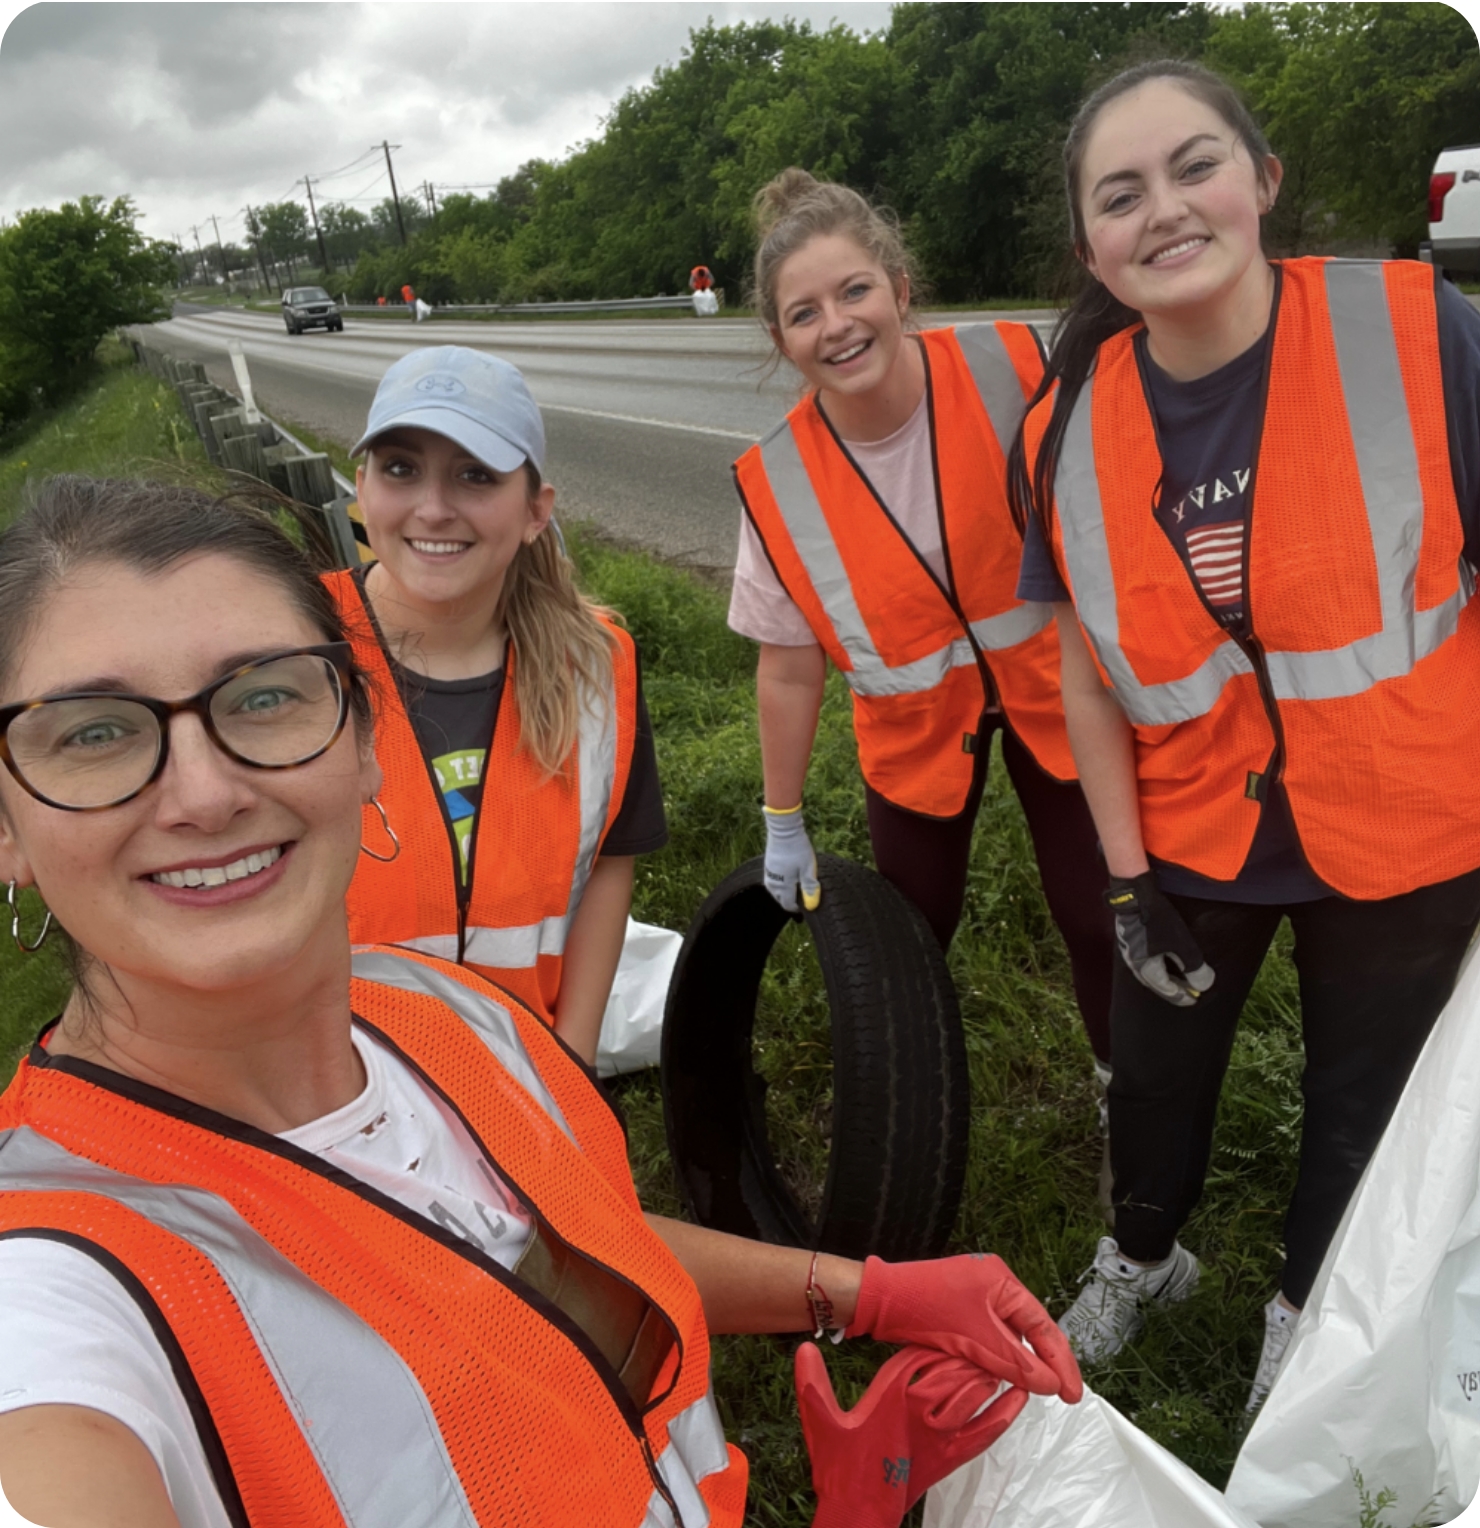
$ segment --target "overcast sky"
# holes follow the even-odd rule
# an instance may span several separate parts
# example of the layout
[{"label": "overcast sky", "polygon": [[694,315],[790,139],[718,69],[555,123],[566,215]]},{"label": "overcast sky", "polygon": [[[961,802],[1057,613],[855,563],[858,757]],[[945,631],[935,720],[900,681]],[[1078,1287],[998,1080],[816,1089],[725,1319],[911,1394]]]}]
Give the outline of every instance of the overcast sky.
[{"label": "overcast sky", "polygon": [[861,32],[887,25],[887,3],[500,3],[169,3],[42,3],[25,8],[0,0],[0,25],[10,22],[0,45],[0,217],[91,194],[132,196],[145,214],[141,227],[153,237],[214,240],[209,215],[218,215],[223,241],[242,239],[244,205],[302,197],[301,176],[325,176],[316,198],[352,200],[366,210],[388,192],[383,155],[370,147],[388,138],[402,195],[429,179],[436,187],[495,182],[532,156],[557,157],[599,131],[601,118],[623,91],[679,57],[691,31],[712,16],[718,23],[790,15],[824,28],[833,18]]}]

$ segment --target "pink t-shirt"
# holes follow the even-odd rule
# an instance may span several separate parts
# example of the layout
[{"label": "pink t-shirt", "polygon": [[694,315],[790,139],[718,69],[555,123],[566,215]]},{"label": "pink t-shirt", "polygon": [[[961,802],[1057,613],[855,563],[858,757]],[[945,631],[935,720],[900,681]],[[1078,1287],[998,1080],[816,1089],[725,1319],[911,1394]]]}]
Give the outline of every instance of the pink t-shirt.
[{"label": "pink t-shirt", "polygon": [[[843,442],[903,533],[941,582],[946,583],[946,567],[936,498],[927,401],[924,397],[906,425],[878,442]],[[735,631],[756,641],[781,646],[807,646],[817,641],[804,615],[778,579],[749,516],[742,509],[740,538],[727,624]]]}]

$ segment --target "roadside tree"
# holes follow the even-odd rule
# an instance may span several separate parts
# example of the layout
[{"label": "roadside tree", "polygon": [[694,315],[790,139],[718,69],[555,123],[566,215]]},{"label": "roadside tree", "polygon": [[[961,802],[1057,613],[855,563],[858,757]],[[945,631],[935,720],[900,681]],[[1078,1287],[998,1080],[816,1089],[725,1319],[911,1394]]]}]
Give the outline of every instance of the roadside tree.
[{"label": "roadside tree", "polygon": [[38,402],[53,402],[71,387],[106,333],[119,325],[151,321],[167,314],[160,291],[173,285],[178,269],[171,247],[146,239],[135,226],[137,213],[128,197],[108,203],[91,195],[55,210],[39,209],[22,213],[15,222],[0,229],[0,424],[13,423]]},{"label": "roadside tree", "polygon": [[314,242],[305,207],[293,200],[272,204],[265,204],[256,210],[265,252],[270,262],[285,262],[288,266],[290,283],[297,280],[297,263],[306,260]]}]

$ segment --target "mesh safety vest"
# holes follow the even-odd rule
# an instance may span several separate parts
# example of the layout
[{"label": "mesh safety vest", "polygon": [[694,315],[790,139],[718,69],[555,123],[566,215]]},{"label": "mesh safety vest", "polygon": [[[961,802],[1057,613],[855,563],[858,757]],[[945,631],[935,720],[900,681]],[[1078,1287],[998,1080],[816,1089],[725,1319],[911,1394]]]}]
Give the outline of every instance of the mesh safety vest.
[{"label": "mesh safety vest", "polygon": [[533,1243],[513,1274],[451,1231],[279,1138],[86,1062],[34,1050],[0,1100],[0,1235],[58,1240],[96,1259],[132,1296],[163,1346],[189,1407],[228,1518],[244,1528],[566,1528],[739,1525],[744,1509],[746,1461],[726,1444],[708,1382],[708,1339],[696,1287],[641,1217],[617,1118],[546,1025],[454,966],[395,950],[357,951],[350,996],[358,1024],[415,1070],[446,1102],[535,1221]]},{"label": "mesh safety vest", "polygon": [[948,576],[944,584],[913,549],[811,395],[734,465],[738,492],[782,584],[851,688],[862,771],[871,788],[901,807],[929,816],[951,817],[963,810],[971,787],[977,738],[985,709],[998,700],[1009,724],[1045,770],[1059,779],[1075,778],[1060,699],[1058,641],[1049,606],[1015,598],[1022,544],[1005,495],[1006,455],[1043,368],[1037,340],[1027,325],[1002,322],[928,331],[922,335],[939,522]]},{"label": "mesh safety vest", "polygon": [[[606,696],[585,698],[569,771],[548,779],[520,743],[520,726],[515,649],[508,644],[505,687],[484,768],[482,794],[469,851],[467,886],[460,882],[457,845],[436,776],[421,750],[378,630],[353,575],[342,570],[326,575],[360,667],[372,678],[377,704],[377,756],[385,776],[380,799],[402,846],[398,858],[383,864],[362,855],[348,898],[351,938],[357,943],[394,943],[467,965],[553,1020],[567,935],[605,835],[621,806],[630,770],[636,729],[636,654],[629,634],[613,626],[613,684]],[[366,808],[363,840],[375,847],[386,842],[377,814]]]},{"label": "mesh safety vest", "polygon": [[[1244,863],[1270,779],[1283,779],[1302,848],[1316,874],[1348,897],[1381,900],[1480,866],[1480,633],[1451,468],[1431,268],[1417,263],[1299,259],[1280,263],[1261,432],[1247,494],[1244,587],[1250,636],[1237,639],[1218,623],[1152,512],[1162,474],[1154,424],[1128,330],[1106,342],[1070,416],[1055,481],[1054,547],[1095,660],[1134,728],[1142,832],[1148,853],[1219,880],[1233,880]],[[1048,418],[1046,401],[1027,422],[1030,457]]]}]

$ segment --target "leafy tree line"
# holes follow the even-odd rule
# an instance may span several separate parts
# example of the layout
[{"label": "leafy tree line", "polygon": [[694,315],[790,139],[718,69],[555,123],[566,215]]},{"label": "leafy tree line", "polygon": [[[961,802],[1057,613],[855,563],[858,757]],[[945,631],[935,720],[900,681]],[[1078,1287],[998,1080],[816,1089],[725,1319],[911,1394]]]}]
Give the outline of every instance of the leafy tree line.
[{"label": "leafy tree line", "polygon": [[348,291],[359,300],[395,295],[407,281],[428,301],[506,301],[623,296],[683,290],[690,267],[703,260],[735,298],[754,252],[748,209],[755,189],[790,163],[851,184],[896,208],[940,301],[1049,293],[1063,265],[1066,226],[1058,158],[1068,120],[1085,92],[1128,62],[1163,54],[1201,59],[1243,88],[1288,172],[1270,237],[1286,253],[1371,245],[1411,254],[1425,234],[1425,193],[1433,156],[1442,145],[1480,138],[1480,49],[1469,23],[1447,4],[1361,3],[1253,3],[1229,12],[1201,3],[898,4],[884,33],[862,37],[845,28],[770,21],[695,30],[681,60],[617,101],[601,134],[561,161],[531,160],[488,196],[448,195],[434,217],[409,199],[408,243],[383,215],[378,238],[354,209],[320,209],[344,236],[330,260],[360,244]]},{"label": "leafy tree line", "polygon": [[39,406],[56,402],[70,391],[87,368],[102,336],[116,326],[167,316],[160,289],[172,284],[175,262],[172,248],[147,239],[135,228],[136,210],[126,197],[106,205],[101,197],[86,197],[55,210],[39,209],[23,213],[12,223],[0,225],[0,432]]}]

